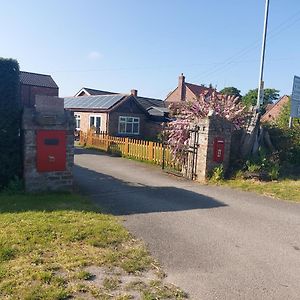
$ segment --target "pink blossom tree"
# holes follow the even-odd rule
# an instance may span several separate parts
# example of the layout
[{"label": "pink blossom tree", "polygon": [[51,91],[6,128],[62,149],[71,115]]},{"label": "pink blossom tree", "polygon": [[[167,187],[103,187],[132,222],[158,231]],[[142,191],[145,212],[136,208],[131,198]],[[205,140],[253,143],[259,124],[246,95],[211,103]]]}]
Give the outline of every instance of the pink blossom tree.
[{"label": "pink blossom tree", "polygon": [[239,97],[229,96],[214,92],[211,94],[204,93],[192,101],[188,102],[183,102],[178,105],[171,107],[172,112],[175,120],[167,124],[166,131],[168,138],[168,142],[171,148],[171,151],[176,160],[183,162],[184,156],[188,147],[189,131],[191,124],[197,124],[198,121],[208,116],[210,112],[214,112],[214,114],[231,121],[236,129],[244,128],[249,120],[251,113],[241,102]]}]

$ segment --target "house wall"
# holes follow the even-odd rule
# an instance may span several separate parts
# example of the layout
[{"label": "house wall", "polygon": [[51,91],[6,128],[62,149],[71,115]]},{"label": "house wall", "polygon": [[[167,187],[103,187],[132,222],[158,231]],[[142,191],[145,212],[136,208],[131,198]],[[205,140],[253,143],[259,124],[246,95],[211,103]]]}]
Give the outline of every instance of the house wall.
[{"label": "house wall", "polygon": [[161,133],[162,133],[163,127],[161,122],[156,122],[151,120],[147,120],[145,124],[146,130],[145,136],[144,138],[149,140],[156,141]]},{"label": "house wall", "polygon": [[[178,87],[164,100],[166,101],[168,105],[172,103],[180,103],[181,101],[180,96],[180,92]],[[190,89],[185,87],[185,101],[192,101],[195,97],[195,96],[190,90]]]},{"label": "house wall", "polygon": [[[89,112],[83,112],[74,110],[74,115],[80,115],[80,128],[83,132],[87,132],[89,129],[89,117],[92,115],[99,115],[101,118],[101,131],[106,131],[109,135],[114,136],[130,137],[139,139],[156,140],[158,136],[162,129],[161,123],[150,120],[146,114],[136,103],[133,98],[128,98],[127,100],[116,107],[113,111],[105,113]],[[119,134],[119,116],[140,117],[140,127],[139,134]]]},{"label": "house wall", "polygon": [[59,91],[58,88],[51,88],[34,86],[26,85],[21,84],[20,89],[20,93],[22,106],[31,107],[33,107],[35,103],[35,96],[37,95],[54,96],[58,96]]},{"label": "house wall", "polygon": [[[128,100],[122,103],[115,109],[111,112],[109,114],[109,126],[108,131],[109,135],[116,136],[125,136],[144,139],[143,138],[147,137],[147,127],[146,125],[147,121],[147,117],[145,114],[132,98],[129,98]],[[139,117],[140,119],[140,127],[139,134],[119,134],[118,130],[119,124],[119,117],[122,116]]]},{"label": "house wall", "polygon": [[80,115],[80,130],[84,132],[87,132],[89,129],[89,117],[92,115],[96,115],[101,117],[101,126],[100,130],[103,131],[107,131],[107,118],[108,114],[106,113],[88,112],[80,112],[74,111],[74,115]]}]

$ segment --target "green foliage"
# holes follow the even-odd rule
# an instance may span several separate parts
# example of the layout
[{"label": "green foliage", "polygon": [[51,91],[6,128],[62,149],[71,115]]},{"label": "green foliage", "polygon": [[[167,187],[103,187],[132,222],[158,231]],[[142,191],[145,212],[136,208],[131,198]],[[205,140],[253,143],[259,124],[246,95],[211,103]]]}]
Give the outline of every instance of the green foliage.
[{"label": "green foliage", "polygon": [[21,150],[20,135],[21,113],[19,95],[19,66],[16,60],[0,58],[0,137],[0,189],[7,185],[15,176],[20,176],[21,172]]},{"label": "green foliage", "polygon": [[221,165],[219,166],[214,168],[211,174],[210,179],[210,180],[214,182],[218,182],[224,180],[224,170],[223,165]]},{"label": "green foliage", "polygon": [[268,174],[269,175],[271,180],[277,180],[279,178],[280,170],[280,165],[278,164],[273,164],[272,166],[271,164]]},{"label": "green foliage", "polygon": [[237,97],[241,97],[240,91],[241,93],[241,91],[235,87],[225,87],[219,92],[222,93],[224,95],[234,96]]},{"label": "green foliage", "polygon": [[[263,107],[268,104],[273,102],[279,99],[279,90],[278,90],[271,88],[266,88],[268,89],[264,89],[264,94]],[[256,104],[257,100],[258,89],[251,89],[253,90],[249,90],[242,98],[242,102],[248,107],[257,105]]]},{"label": "green foliage", "polygon": [[281,110],[278,117],[274,122],[274,125],[280,128],[285,128],[287,129],[289,124],[290,110],[290,99],[289,102],[284,105]]},{"label": "green foliage", "polygon": [[293,165],[300,165],[300,132],[299,127],[295,127],[290,129],[288,128],[281,128],[275,125],[270,127],[268,131],[269,131],[270,137],[274,146],[278,151],[279,156],[281,163],[289,163]]},{"label": "green foliage", "polygon": [[279,158],[278,153],[268,153],[265,148],[261,147],[256,155],[247,160],[245,164],[243,178],[256,178],[262,180],[277,180],[279,176],[281,167],[280,169]]},{"label": "green foliage", "polygon": [[252,172],[259,172],[261,169],[261,165],[258,164],[251,161],[252,160],[248,160],[247,159],[246,164],[247,171]]},{"label": "green foliage", "polygon": [[24,186],[23,179],[22,181],[19,177],[15,176],[7,185],[4,189],[4,192],[7,194],[13,194],[20,193],[24,191]]}]

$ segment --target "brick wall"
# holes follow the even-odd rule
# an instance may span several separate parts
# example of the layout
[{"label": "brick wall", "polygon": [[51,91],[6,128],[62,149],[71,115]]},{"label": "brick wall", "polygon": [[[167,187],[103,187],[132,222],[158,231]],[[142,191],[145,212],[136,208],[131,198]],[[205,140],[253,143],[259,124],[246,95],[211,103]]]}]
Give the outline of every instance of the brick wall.
[{"label": "brick wall", "polygon": [[[109,113],[108,126],[108,134],[114,136],[126,136],[135,138],[144,139],[147,135],[147,127],[146,125],[147,121],[147,117],[144,112],[136,103],[132,97],[126,101],[122,103],[111,112]],[[134,134],[119,134],[118,130],[119,122],[119,117],[121,116],[138,117],[140,120],[139,134],[138,135]]]},{"label": "brick wall", "polygon": [[[180,92],[178,88],[178,86],[165,100],[168,105],[172,103],[180,103],[181,101],[180,96]],[[185,94],[184,101],[191,101],[196,98],[195,97],[194,93],[191,92],[189,88],[185,88]]]}]

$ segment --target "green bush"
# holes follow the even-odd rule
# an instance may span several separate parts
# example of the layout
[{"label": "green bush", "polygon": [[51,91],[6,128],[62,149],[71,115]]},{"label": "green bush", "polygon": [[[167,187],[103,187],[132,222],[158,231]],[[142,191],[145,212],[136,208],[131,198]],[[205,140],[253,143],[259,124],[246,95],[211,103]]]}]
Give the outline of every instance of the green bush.
[{"label": "green bush", "polygon": [[224,170],[223,165],[221,165],[219,166],[214,168],[211,174],[210,179],[210,180],[214,182],[218,182],[224,180]]},{"label": "green bush", "polygon": [[0,133],[0,190],[16,177],[21,175],[21,142],[20,135],[21,113],[21,109],[19,93],[19,66],[17,61],[10,59],[6,59],[0,58]]}]

